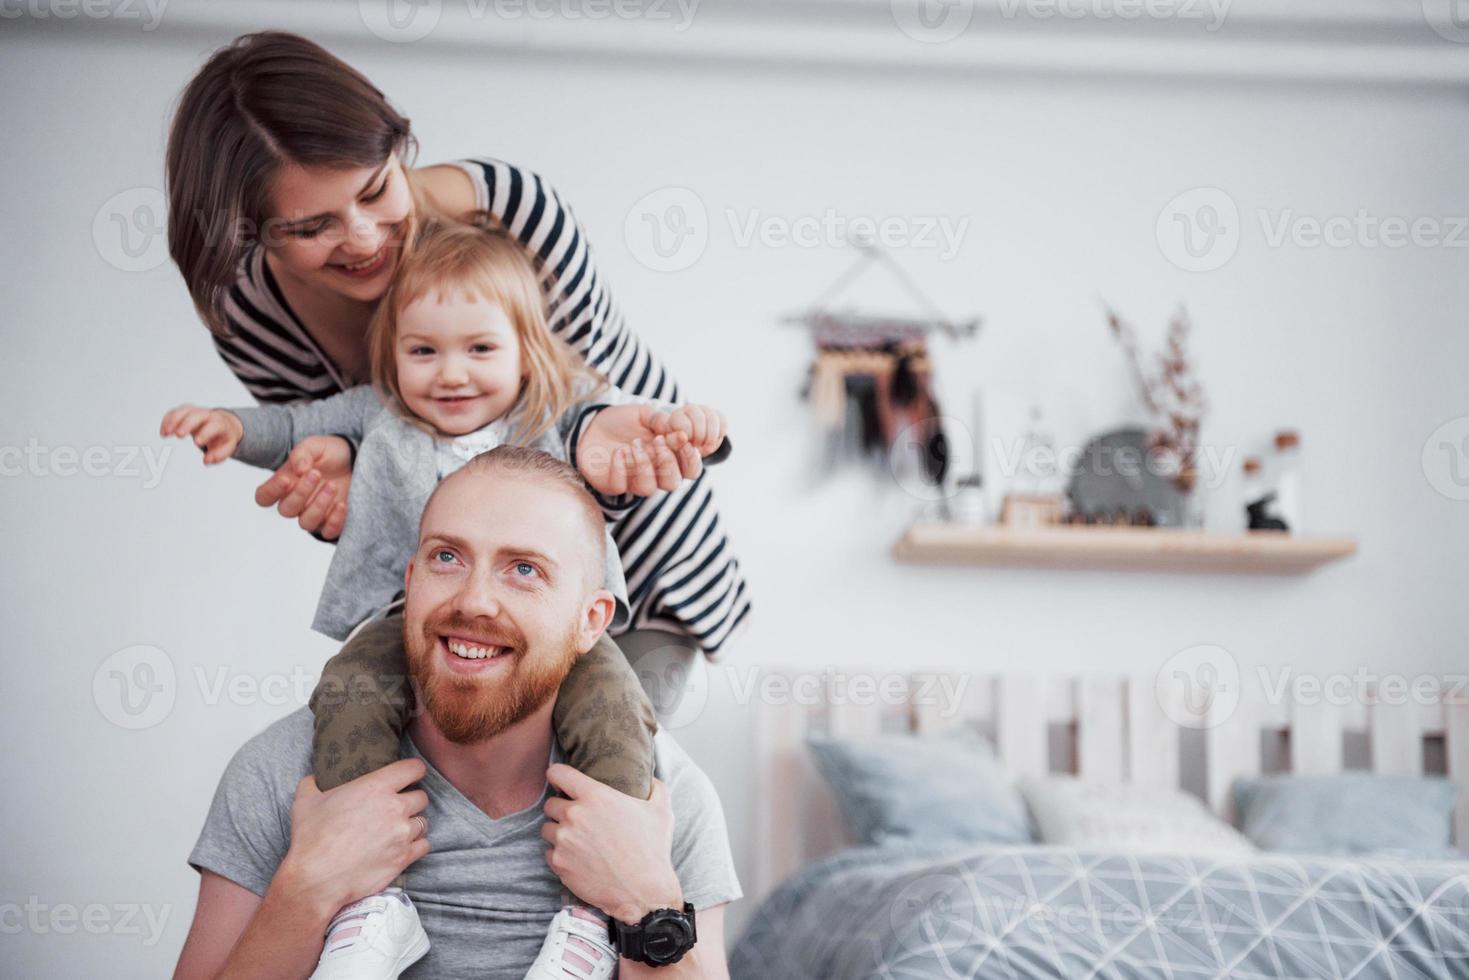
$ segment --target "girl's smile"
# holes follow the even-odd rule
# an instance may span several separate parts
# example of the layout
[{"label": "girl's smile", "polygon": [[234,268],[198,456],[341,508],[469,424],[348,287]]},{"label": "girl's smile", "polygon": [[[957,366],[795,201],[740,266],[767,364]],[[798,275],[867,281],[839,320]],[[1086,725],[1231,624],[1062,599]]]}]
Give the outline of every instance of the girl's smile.
[{"label": "girl's smile", "polygon": [[474,403],[486,396],[476,395],[463,395],[459,396],[442,396],[435,399],[446,411],[451,412],[467,411],[474,407]]},{"label": "girl's smile", "polygon": [[524,373],[518,333],[500,304],[475,292],[434,292],[406,304],[399,314],[394,352],[399,387],[404,406],[443,435],[454,436],[476,431],[510,412],[519,400]]}]

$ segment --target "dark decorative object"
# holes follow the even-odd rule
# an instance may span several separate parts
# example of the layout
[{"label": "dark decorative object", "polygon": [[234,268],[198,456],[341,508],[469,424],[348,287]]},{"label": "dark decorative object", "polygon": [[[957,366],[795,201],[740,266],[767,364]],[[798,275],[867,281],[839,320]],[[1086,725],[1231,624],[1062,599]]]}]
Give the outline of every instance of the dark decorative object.
[{"label": "dark decorative object", "polygon": [[1149,433],[1139,428],[1125,428],[1096,437],[1086,446],[1078,460],[1067,489],[1072,512],[1088,524],[1125,525],[1142,522],[1129,519],[1127,515],[1148,514],[1150,526],[1179,527],[1185,524],[1187,496],[1171,477],[1168,466],[1159,464],[1160,449],[1154,445]]},{"label": "dark decorative object", "polygon": [[1246,510],[1248,517],[1248,529],[1252,531],[1277,531],[1284,532],[1289,530],[1287,522],[1279,517],[1268,513],[1270,506],[1276,499],[1276,494],[1272,492],[1256,501],[1246,505]]},{"label": "dark decorative object", "polygon": [[935,486],[942,485],[948,470],[950,458],[949,440],[935,419],[929,427],[922,458],[925,472]]},{"label": "dark decorative object", "polygon": [[[915,479],[939,486],[947,476],[953,448],[943,430],[944,416],[936,400],[927,338],[935,332],[956,340],[975,336],[981,322],[976,318],[958,322],[943,315],[891,257],[869,240],[852,240],[859,257],[847,271],[823,291],[805,311],[784,319],[809,331],[817,353],[801,395],[808,401],[827,443],[826,461],[818,467],[823,474],[846,456],[882,462],[893,475],[912,473]],[[885,315],[835,307],[834,302],[853,282],[879,266],[892,276],[922,311],[919,315]]]}]

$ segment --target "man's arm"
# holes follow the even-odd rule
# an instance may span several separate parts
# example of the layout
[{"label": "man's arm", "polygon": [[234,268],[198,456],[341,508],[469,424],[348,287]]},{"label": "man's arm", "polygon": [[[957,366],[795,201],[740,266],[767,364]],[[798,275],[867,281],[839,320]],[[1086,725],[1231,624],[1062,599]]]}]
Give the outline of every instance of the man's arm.
[{"label": "man's arm", "polygon": [[[547,818],[541,834],[552,846],[545,856],[549,866],[572,892],[621,922],[633,925],[654,909],[683,907],[684,894],[671,858],[673,815],[668,793],[661,781],[655,779],[652,796],[646,801],[627,796],[566,765],[557,763],[548,769],[548,781],[570,798],[551,797],[543,807]],[[656,968],[622,958],[619,963],[620,976],[627,978],[727,978],[722,904],[695,913],[698,937],[695,947],[676,964]]]},{"label": "man's arm", "polygon": [[323,793],[310,775],[300,780],[291,809],[289,848],[271,876],[263,896],[204,867],[194,920],[176,968],[175,978],[273,978],[310,975],[315,964],[330,920],[342,906],[383,889],[408,866],[430,850],[422,821],[413,819],[428,804],[425,792],[405,788],[422,778],[427,768],[420,759],[404,759]]},{"label": "man's arm", "polygon": [[696,912],[697,942],[693,949],[675,964],[659,967],[638,963],[622,957],[619,961],[619,976],[624,980],[712,980],[729,980],[723,926],[725,905],[718,905]]},{"label": "man's arm", "polygon": [[205,980],[213,978],[308,976],[320,955],[322,939],[334,910],[323,913],[303,900],[300,891],[273,881],[264,898],[207,869],[202,874],[194,919],[174,974],[175,980]]}]

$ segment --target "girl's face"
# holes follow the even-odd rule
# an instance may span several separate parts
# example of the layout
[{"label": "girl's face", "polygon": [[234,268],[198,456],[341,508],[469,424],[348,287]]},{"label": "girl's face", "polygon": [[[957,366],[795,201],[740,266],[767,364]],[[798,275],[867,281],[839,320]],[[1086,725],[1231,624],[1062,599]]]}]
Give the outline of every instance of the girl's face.
[{"label": "girl's face", "polygon": [[364,302],[376,301],[385,291],[398,258],[407,220],[414,206],[406,176],[395,154],[380,167],[332,170],[309,170],[287,163],[277,174],[269,199],[273,218],[261,232],[262,240],[284,267],[306,284]]},{"label": "girl's face", "polygon": [[518,401],[524,376],[519,338],[515,327],[499,303],[476,294],[433,292],[408,304],[399,313],[394,351],[399,390],[406,407],[444,435],[460,435],[474,431],[507,414]]}]

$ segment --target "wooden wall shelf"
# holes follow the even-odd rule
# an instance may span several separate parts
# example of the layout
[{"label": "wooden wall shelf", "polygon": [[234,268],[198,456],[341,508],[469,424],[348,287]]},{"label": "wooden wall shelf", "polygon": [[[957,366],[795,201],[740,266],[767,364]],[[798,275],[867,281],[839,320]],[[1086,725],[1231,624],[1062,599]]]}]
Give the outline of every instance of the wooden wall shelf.
[{"label": "wooden wall shelf", "polygon": [[1356,540],[1344,537],[1300,537],[1274,532],[1214,533],[1178,529],[1068,526],[1030,529],[995,527],[969,527],[934,523],[912,525],[894,547],[894,557],[904,563],[958,563],[995,566],[1265,574],[1301,574],[1356,553]]}]

